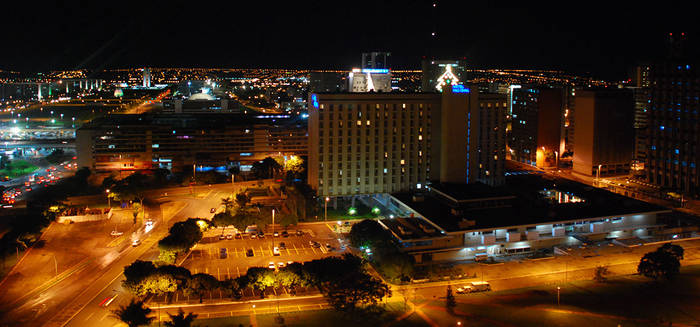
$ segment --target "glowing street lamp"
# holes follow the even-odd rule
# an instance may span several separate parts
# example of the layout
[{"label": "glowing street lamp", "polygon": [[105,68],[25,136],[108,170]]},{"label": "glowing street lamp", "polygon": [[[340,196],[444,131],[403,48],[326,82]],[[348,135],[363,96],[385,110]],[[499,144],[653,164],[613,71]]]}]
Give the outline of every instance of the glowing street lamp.
[{"label": "glowing street lamp", "polygon": [[325,197],[324,210],[324,221],[328,220],[327,219],[327,205],[330,199],[328,198],[330,197]]},{"label": "glowing street lamp", "polygon": [[350,207],[348,210],[348,214],[351,215],[351,216],[356,214],[357,213],[357,209],[353,207]]}]

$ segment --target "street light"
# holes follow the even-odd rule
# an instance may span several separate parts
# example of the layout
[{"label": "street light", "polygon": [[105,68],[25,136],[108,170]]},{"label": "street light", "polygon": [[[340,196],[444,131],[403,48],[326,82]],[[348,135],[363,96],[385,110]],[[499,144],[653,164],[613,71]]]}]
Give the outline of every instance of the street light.
[{"label": "street light", "polygon": [[328,198],[330,197],[325,197],[324,210],[324,221],[328,220],[327,219],[327,205],[330,199]]},{"label": "street light", "polygon": [[598,167],[597,174],[597,178],[596,178],[598,186],[600,186],[600,171],[602,167],[602,164],[599,164]]},{"label": "street light", "polygon": [[560,303],[560,286],[557,286],[557,304],[559,307]]},{"label": "street light", "polygon": [[110,189],[106,189],[106,191],[108,202],[108,206],[111,210],[111,202],[110,193]]}]

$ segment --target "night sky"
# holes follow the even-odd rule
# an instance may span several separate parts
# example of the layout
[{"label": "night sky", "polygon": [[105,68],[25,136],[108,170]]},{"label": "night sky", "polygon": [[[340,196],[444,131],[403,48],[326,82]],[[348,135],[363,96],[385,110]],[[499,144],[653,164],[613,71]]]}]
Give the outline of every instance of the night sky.
[{"label": "night sky", "polygon": [[[437,10],[433,11],[431,1],[226,1],[221,3],[204,1],[169,2],[143,1],[138,6],[119,1],[72,1],[62,4],[12,0],[4,3],[0,11],[3,27],[0,51],[0,69],[32,72],[49,70],[85,68],[94,69],[151,66],[155,67],[326,68],[347,69],[359,64],[361,51],[382,50],[392,52],[392,68],[419,69],[422,55],[465,57],[477,68],[511,68],[558,69],[610,79],[624,79],[628,69],[636,63],[662,56],[665,52],[665,39],[668,32],[686,31],[691,48],[697,49],[698,26],[691,8],[646,6],[639,2],[627,6],[605,3],[577,2],[581,6],[537,5],[535,1],[520,2],[520,7],[480,4],[473,1],[438,1]],[[437,40],[430,40],[433,29],[437,32]]]}]

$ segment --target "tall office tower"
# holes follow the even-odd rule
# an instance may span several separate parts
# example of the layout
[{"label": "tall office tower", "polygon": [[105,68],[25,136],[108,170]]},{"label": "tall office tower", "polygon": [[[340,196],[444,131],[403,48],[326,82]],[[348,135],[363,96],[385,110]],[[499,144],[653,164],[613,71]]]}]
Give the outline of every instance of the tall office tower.
[{"label": "tall office tower", "polygon": [[572,85],[562,86],[564,99],[564,106],[562,114],[562,141],[559,152],[561,154],[568,152],[573,152],[575,141],[575,101],[576,89]]},{"label": "tall office tower", "polygon": [[440,91],[445,84],[452,84],[467,83],[466,59],[452,60],[438,60],[424,59],[422,62],[422,92],[433,92]]},{"label": "tall office tower", "polygon": [[649,103],[648,140],[647,138],[648,152],[645,166],[647,181],[661,187],[692,195],[700,194],[700,171],[697,166],[700,161],[700,136],[698,114],[700,107],[698,96],[700,88],[700,77],[697,68],[697,60],[691,60],[683,54],[685,34],[675,34],[669,35],[670,46],[669,57],[665,60],[653,64],[649,75],[651,80]]},{"label": "tall office tower", "polygon": [[389,61],[390,53],[388,52],[369,52],[367,53],[362,53],[362,64],[361,69],[390,69]]},{"label": "tall office tower", "polygon": [[151,73],[150,68],[144,68],[143,71],[143,87],[148,88],[152,87],[151,86]]},{"label": "tall office tower", "polygon": [[479,124],[478,94],[461,85],[445,94],[427,93],[413,93],[395,94],[381,93],[311,94],[309,100],[309,160],[308,183],[322,196],[332,196],[396,192],[423,188],[432,181],[467,183],[478,180],[478,162]]},{"label": "tall office tower", "polygon": [[604,177],[629,174],[634,148],[634,105],[631,91],[624,89],[597,89],[595,90],[578,90],[576,96],[576,141],[573,162],[573,172],[586,176]]},{"label": "tall office tower", "polygon": [[639,65],[634,68],[632,79],[632,84],[637,87],[650,87],[651,83],[650,79],[650,75],[651,65]]},{"label": "tall office tower", "polygon": [[646,160],[647,152],[648,117],[649,95],[649,87],[627,87],[632,93],[634,104],[634,120],[633,124],[634,132],[634,144],[633,161],[631,169],[633,174],[643,174],[644,164]]},{"label": "tall office tower", "polygon": [[523,85],[522,87],[512,89],[513,100],[512,105],[512,130],[508,146],[512,160],[521,162],[539,167],[554,167],[558,162],[561,139],[561,124],[563,105],[563,90],[559,88],[538,87]]},{"label": "tall office tower", "polygon": [[508,104],[508,93],[479,93],[479,105],[480,111],[479,116],[480,146],[478,150],[479,154],[479,173],[478,180],[486,185],[497,186],[504,184],[505,180],[506,132],[506,119]]},{"label": "tall office tower", "polygon": [[309,76],[309,91],[312,92],[328,93],[329,92],[346,92],[348,88],[348,81],[347,76],[343,73],[339,72],[325,71],[321,71],[317,72],[311,72]]}]

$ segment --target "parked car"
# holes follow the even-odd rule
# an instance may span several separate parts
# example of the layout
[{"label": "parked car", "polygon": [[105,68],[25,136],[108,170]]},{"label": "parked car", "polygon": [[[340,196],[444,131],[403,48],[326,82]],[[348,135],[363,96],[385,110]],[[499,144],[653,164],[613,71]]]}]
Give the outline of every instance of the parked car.
[{"label": "parked car", "polygon": [[232,240],[233,238],[233,234],[227,234],[226,237],[227,240]]},{"label": "parked car", "polygon": [[254,252],[253,249],[248,249],[246,252],[246,256],[248,257],[252,257],[254,256]]},{"label": "parked car", "polygon": [[120,236],[124,234],[123,232],[120,232],[116,230],[114,230],[109,234],[112,236]]},{"label": "parked car", "polygon": [[235,236],[236,239],[242,239],[242,237],[241,233],[236,233]]},{"label": "parked car", "polygon": [[285,242],[280,242],[279,244],[279,248],[282,249],[286,249],[286,245]]},{"label": "parked car", "polygon": [[257,237],[255,233],[251,233],[250,236],[251,239],[256,239]]},{"label": "parked car", "polygon": [[211,208],[210,211],[210,213],[215,213],[216,212],[216,208]]},{"label": "parked car", "polygon": [[270,262],[268,266],[269,269],[274,269],[272,270],[276,269],[276,266],[274,262]]},{"label": "parked car", "polygon": [[286,267],[286,264],[283,262],[278,262],[278,268],[282,268]]},{"label": "parked car", "polygon": [[227,249],[225,248],[220,248],[220,258],[222,259],[226,259],[227,257]]},{"label": "parked car", "polygon": [[273,237],[279,237],[279,232],[275,231],[273,234]]},{"label": "parked car", "polygon": [[132,241],[132,246],[135,247],[136,247],[141,244],[141,241],[138,239],[136,239]]},{"label": "parked car", "polygon": [[219,240],[223,240],[227,237],[223,234],[219,235]]},{"label": "parked car", "polygon": [[274,256],[278,256],[280,255],[280,251],[278,247],[274,247],[273,250],[273,254]]},{"label": "parked car", "polygon": [[282,237],[288,237],[289,235],[289,234],[286,230],[281,233]]},{"label": "parked car", "polygon": [[301,230],[297,230],[296,233],[297,236],[303,236],[303,231]]}]

